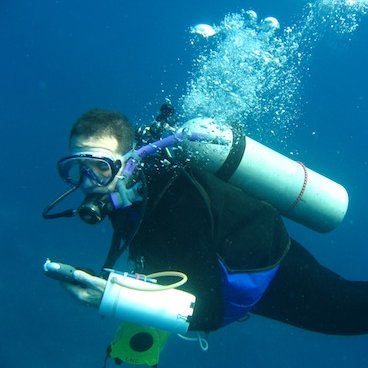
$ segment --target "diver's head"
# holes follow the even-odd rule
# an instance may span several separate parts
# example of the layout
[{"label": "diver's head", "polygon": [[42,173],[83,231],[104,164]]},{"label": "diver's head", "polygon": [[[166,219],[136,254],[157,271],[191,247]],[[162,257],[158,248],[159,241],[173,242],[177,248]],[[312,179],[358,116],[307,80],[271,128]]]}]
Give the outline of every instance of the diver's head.
[{"label": "diver's head", "polygon": [[98,109],[93,109],[83,114],[74,124],[71,130],[69,141],[70,156],[61,159],[58,163],[59,172],[64,179],[74,185],[79,185],[86,194],[95,193],[104,193],[113,192],[123,170],[126,159],[125,155],[133,148],[134,138],[134,130],[125,116],[119,113]]},{"label": "diver's head", "polygon": [[117,112],[113,112],[101,109],[93,109],[88,111],[78,118],[72,127],[69,139],[69,147],[72,149],[79,142],[86,142],[90,141],[91,145],[94,142],[105,145],[110,144],[115,144],[109,148],[119,154],[123,154],[133,148],[134,136],[134,130],[127,117]]},{"label": "diver's head", "polygon": [[[144,180],[144,175],[136,170],[138,163],[134,149],[134,130],[125,116],[119,113],[96,109],[85,113],[76,121],[71,130],[69,141],[70,154],[58,161],[57,165],[60,176],[73,187],[48,205],[43,212],[43,217],[49,219],[61,217],[69,217],[77,215],[84,221],[91,224],[99,223],[112,211],[128,207],[134,203],[143,200],[141,193]],[[49,212],[67,196],[79,187],[87,197],[77,209],[70,209],[56,213]]]}]

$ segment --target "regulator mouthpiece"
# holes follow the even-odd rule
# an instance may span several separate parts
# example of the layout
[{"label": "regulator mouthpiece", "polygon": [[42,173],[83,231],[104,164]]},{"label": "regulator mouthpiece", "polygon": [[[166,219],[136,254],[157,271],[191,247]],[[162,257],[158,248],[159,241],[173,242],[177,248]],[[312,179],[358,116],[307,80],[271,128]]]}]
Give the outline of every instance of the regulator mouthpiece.
[{"label": "regulator mouthpiece", "polygon": [[107,194],[101,195],[92,194],[87,196],[78,209],[77,213],[81,220],[87,223],[92,225],[100,223],[106,216],[109,211],[109,197]]}]

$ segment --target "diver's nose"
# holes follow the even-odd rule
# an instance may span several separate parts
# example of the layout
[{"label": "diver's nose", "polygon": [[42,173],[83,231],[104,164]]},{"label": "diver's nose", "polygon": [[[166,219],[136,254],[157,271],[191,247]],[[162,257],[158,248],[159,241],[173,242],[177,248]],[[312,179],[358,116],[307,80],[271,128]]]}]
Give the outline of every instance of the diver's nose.
[{"label": "diver's nose", "polygon": [[96,186],[96,184],[92,178],[88,175],[88,171],[86,169],[83,173],[83,174],[80,186],[83,191],[89,193],[87,192],[91,192]]}]

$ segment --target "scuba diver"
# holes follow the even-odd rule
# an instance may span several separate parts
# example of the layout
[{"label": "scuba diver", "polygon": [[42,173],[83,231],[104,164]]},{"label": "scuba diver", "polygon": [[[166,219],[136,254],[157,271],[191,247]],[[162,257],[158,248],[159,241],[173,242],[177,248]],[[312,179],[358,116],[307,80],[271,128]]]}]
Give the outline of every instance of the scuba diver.
[{"label": "scuba diver", "polygon": [[[246,317],[249,313],[263,316],[307,330],[334,335],[356,335],[368,333],[368,282],[347,280],[323,266],[300,244],[289,236],[279,211],[269,203],[228,182],[223,174],[228,168],[213,173],[177,157],[186,153],[180,145],[188,138],[203,146],[211,140],[203,134],[195,135],[187,129],[173,129],[173,107],[167,100],[152,125],[136,132],[125,116],[119,113],[98,109],[87,111],[73,125],[69,139],[70,154],[57,162],[59,174],[72,188],[45,208],[42,216],[49,218],[78,216],[87,223],[96,224],[107,218],[111,221],[113,232],[110,248],[99,275],[94,275],[65,264],[47,260],[44,266],[46,275],[61,280],[68,291],[83,303],[99,308],[100,314],[117,318],[126,322],[129,344],[118,346],[127,337],[119,330],[117,341],[111,344],[108,353],[118,362],[156,366],[159,356],[146,360],[131,356],[150,349],[158,339],[156,352],[160,350],[169,333],[184,334],[188,331],[211,332]],[[55,213],[53,209],[68,195],[79,188],[86,196],[78,208]],[[134,272],[127,273],[114,270],[115,262],[126,251]],[[136,337],[139,341],[135,350],[132,343]]]}]

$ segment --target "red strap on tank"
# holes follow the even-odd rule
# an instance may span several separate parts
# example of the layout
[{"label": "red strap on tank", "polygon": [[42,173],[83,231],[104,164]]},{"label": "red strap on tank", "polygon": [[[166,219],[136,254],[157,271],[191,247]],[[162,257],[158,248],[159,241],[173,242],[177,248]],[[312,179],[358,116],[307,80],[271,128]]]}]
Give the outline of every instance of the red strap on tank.
[{"label": "red strap on tank", "polygon": [[298,204],[301,200],[303,196],[307,185],[308,179],[308,174],[306,166],[301,162],[299,161],[295,161],[299,164],[300,164],[303,169],[304,173],[304,179],[302,187],[299,194],[295,200],[289,208],[289,211],[293,210]]}]

